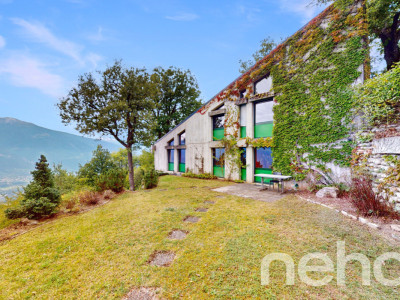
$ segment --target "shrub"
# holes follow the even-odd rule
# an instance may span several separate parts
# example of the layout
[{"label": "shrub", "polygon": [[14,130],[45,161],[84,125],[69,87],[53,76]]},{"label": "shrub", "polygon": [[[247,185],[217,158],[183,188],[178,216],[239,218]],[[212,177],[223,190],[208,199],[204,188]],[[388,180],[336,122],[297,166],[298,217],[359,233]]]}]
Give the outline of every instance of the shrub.
[{"label": "shrub", "polygon": [[85,205],[93,205],[97,204],[100,200],[98,193],[91,191],[82,191],[75,197],[77,197],[80,204]]},{"label": "shrub", "polygon": [[115,193],[111,190],[106,190],[105,192],[104,190],[103,197],[103,198],[109,200],[107,199],[111,199],[115,197]]},{"label": "shrub", "polygon": [[157,173],[155,169],[150,169],[144,172],[143,180],[144,188],[146,189],[150,189],[156,187],[157,187],[159,179],[158,173]]},{"label": "shrub", "polygon": [[138,190],[142,188],[143,187],[143,183],[144,171],[142,168],[138,168],[140,169],[135,170],[134,177],[135,186],[135,190]]},{"label": "shrub", "polygon": [[398,215],[393,206],[388,203],[384,197],[374,192],[372,184],[372,179],[364,175],[352,179],[352,183],[349,194],[351,201],[359,211],[361,213],[366,216],[368,215],[372,215],[380,217],[387,217],[398,218]]},{"label": "shrub", "polygon": [[126,177],[126,171],[122,169],[118,169],[114,168],[107,171],[106,173],[99,176],[96,181],[96,189],[99,191],[111,190],[114,192],[118,193],[124,190],[125,181]]},{"label": "shrub", "polygon": [[25,211],[23,207],[21,206],[17,206],[19,207],[8,208],[4,211],[5,215],[8,219],[16,219],[21,218],[25,216]]},{"label": "shrub", "polygon": [[65,208],[69,210],[71,210],[76,206],[77,202],[75,197],[73,197],[69,198],[69,199],[65,201]]}]

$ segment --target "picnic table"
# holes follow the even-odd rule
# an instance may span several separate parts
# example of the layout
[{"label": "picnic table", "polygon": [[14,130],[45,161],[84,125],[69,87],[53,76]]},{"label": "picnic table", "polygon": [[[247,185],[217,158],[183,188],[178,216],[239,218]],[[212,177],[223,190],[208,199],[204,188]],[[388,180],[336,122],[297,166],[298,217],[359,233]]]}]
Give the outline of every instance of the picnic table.
[{"label": "picnic table", "polygon": [[253,176],[256,177],[260,177],[262,182],[262,187],[264,187],[264,180],[265,178],[270,179],[274,179],[279,181],[278,188],[279,191],[279,183],[281,186],[281,193],[285,192],[284,191],[284,180],[287,180],[292,178],[292,176],[288,176],[271,174],[257,174]]}]

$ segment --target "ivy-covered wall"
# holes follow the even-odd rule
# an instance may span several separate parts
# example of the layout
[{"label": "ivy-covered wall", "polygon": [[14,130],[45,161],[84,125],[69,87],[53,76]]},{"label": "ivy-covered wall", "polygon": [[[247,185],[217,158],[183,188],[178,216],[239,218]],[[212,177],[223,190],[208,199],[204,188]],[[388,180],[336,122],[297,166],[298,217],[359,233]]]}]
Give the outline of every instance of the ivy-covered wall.
[{"label": "ivy-covered wall", "polygon": [[[199,114],[206,114],[213,103],[224,101],[237,101],[242,90],[247,89],[246,98],[250,100],[259,99],[268,96],[274,96],[274,116],[273,139],[261,140],[247,137],[247,145],[255,147],[272,146],[274,160],[273,165],[275,171],[293,175],[300,179],[304,178],[310,170],[315,170],[329,179],[327,164],[333,164],[346,167],[350,165],[352,149],[356,146],[350,137],[352,118],[353,99],[347,89],[351,85],[369,77],[369,61],[364,1],[345,1],[347,5],[335,3],[260,61],[242,76],[231,84],[204,107],[199,110]],[[267,75],[272,76],[273,82],[273,92],[266,95],[254,95],[254,82]],[[240,140],[240,127],[237,119],[228,116],[225,133],[228,138]]]}]

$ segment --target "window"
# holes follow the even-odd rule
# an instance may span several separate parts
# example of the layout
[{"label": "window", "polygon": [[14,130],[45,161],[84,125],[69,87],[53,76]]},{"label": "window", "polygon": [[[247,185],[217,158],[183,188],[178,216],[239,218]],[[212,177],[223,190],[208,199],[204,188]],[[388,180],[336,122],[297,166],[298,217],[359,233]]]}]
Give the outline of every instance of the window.
[{"label": "window", "polygon": [[[174,149],[168,149],[167,153],[168,157],[168,171],[174,171]],[[170,146],[174,146],[174,139],[172,139],[172,140],[168,142],[169,147]]]},{"label": "window", "polygon": [[255,168],[260,169],[272,169],[272,153],[271,148],[256,148],[255,151]]},{"label": "window", "polygon": [[244,90],[240,91],[240,99],[246,98],[245,97],[247,94],[247,90]]},{"label": "window", "polygon": [[213,128],[216,129],[224,128],[225,117],[224,115],[220,115],[218,116],[214,116],[213,119]]},{"label": "window", "polygon": [[247,114],[246,116],[247,112],[246,105],[241,105],[240,108],[240,126],[244,127],[245,125],[246,127],[247,118]]},{"label": "window", "polygon": [[272,99],[268,101],[259,102],[255,103],[255,124],[262,124],[268,122],[273,122],[273,103]]},{"label": "window", "polygon": [[240,148],[241,152],[241,160],[242,168],[245,168],[247,163],[246,160],[246,148]]},{"label": "window", "polygon": [[170,163],[174,163],[174,151],[173,149],[169,149],[168,152],[168,162]]},{"label": "window", "polygon": [[185,164],[186,149],[185,151],[185,149],[181,149],[179,153],[179,163],[181,164]]},{"label": "window", "polygon": [[185,137],[185,132],[184,132],[180,134],[179,137],[179,145],[185,145],[186,140]]},{"label": "window", "polygon": [[216,166],[222,167],[224,166],[224,162],[225,150],[224,148],[214,148],[213,151],[213,165]]},{"label": "window", "polygon": [[170,146],[174,146],[174,139],[172,139],[172,140],[168,142],[169,147]]},{"label": "window", "polygon": [[254,94],[260,94],[270,92],[272,88],[272,79],[269,75],[269,77],[265,77],[254,84]]}]

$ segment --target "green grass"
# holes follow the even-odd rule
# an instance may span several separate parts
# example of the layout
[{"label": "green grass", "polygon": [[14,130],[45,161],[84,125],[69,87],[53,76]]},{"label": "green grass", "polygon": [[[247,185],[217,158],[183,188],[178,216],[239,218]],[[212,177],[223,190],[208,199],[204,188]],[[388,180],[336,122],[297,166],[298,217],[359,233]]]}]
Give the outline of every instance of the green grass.
[{"label": "green grass", "polygon": [[[326,287],[311,287],[296,281],[296,286],[285,286],[283,269],[278,263],[272,266],[272,284],[267,287],[260,285],[260,264],[263,257],[270,252],[282,252],[292,255],[296,264],[304,254],[315,251],[326,252],[335,262],[337,241],[346,240],[346,252],[362,252],[372,259],[387,251],[399,251],[374,234],[330,210],[303,202],[292,195],[274,203],[268,203],[231,196],[216,198],[219,194],[202,187],[217,187],[229,184],[222,181],[211,181],[169,176],[165,176],[157,189],[147,193],[143,191],[124,194],[105,205],[87,213],[57,220],[0,245],[0,298],[77,299],[105,298],[110,299],[119,299],[133,287],[147,286],[162,288],[162,297],[173,299],[227,299],[280,299],[285,298],[330,299],[362,298],[367,299],[398,298],[399,289],[382,286],[374,282],[371,287],[362,287],[360,277],[361,273],[357,264],[350,264],[347,270],[347,287],[337,287],[334,281]],[[163,268],[147,265],[147,259],[156,250],[176,251],[176,258],[170,267]],[[182,229],[191,231],[185,240],[172,241],[165,238],[172,229]],[[200,223],[186,224],[181,221],[186,215],[201,216]],[[400,275],[400,265],[391,263],[388,272],[396,277]],[[196,213],[194,209],[205,206],[211,209],[206,213]],[[205,200],[217,201],[214,205],[203,204]]]}]

